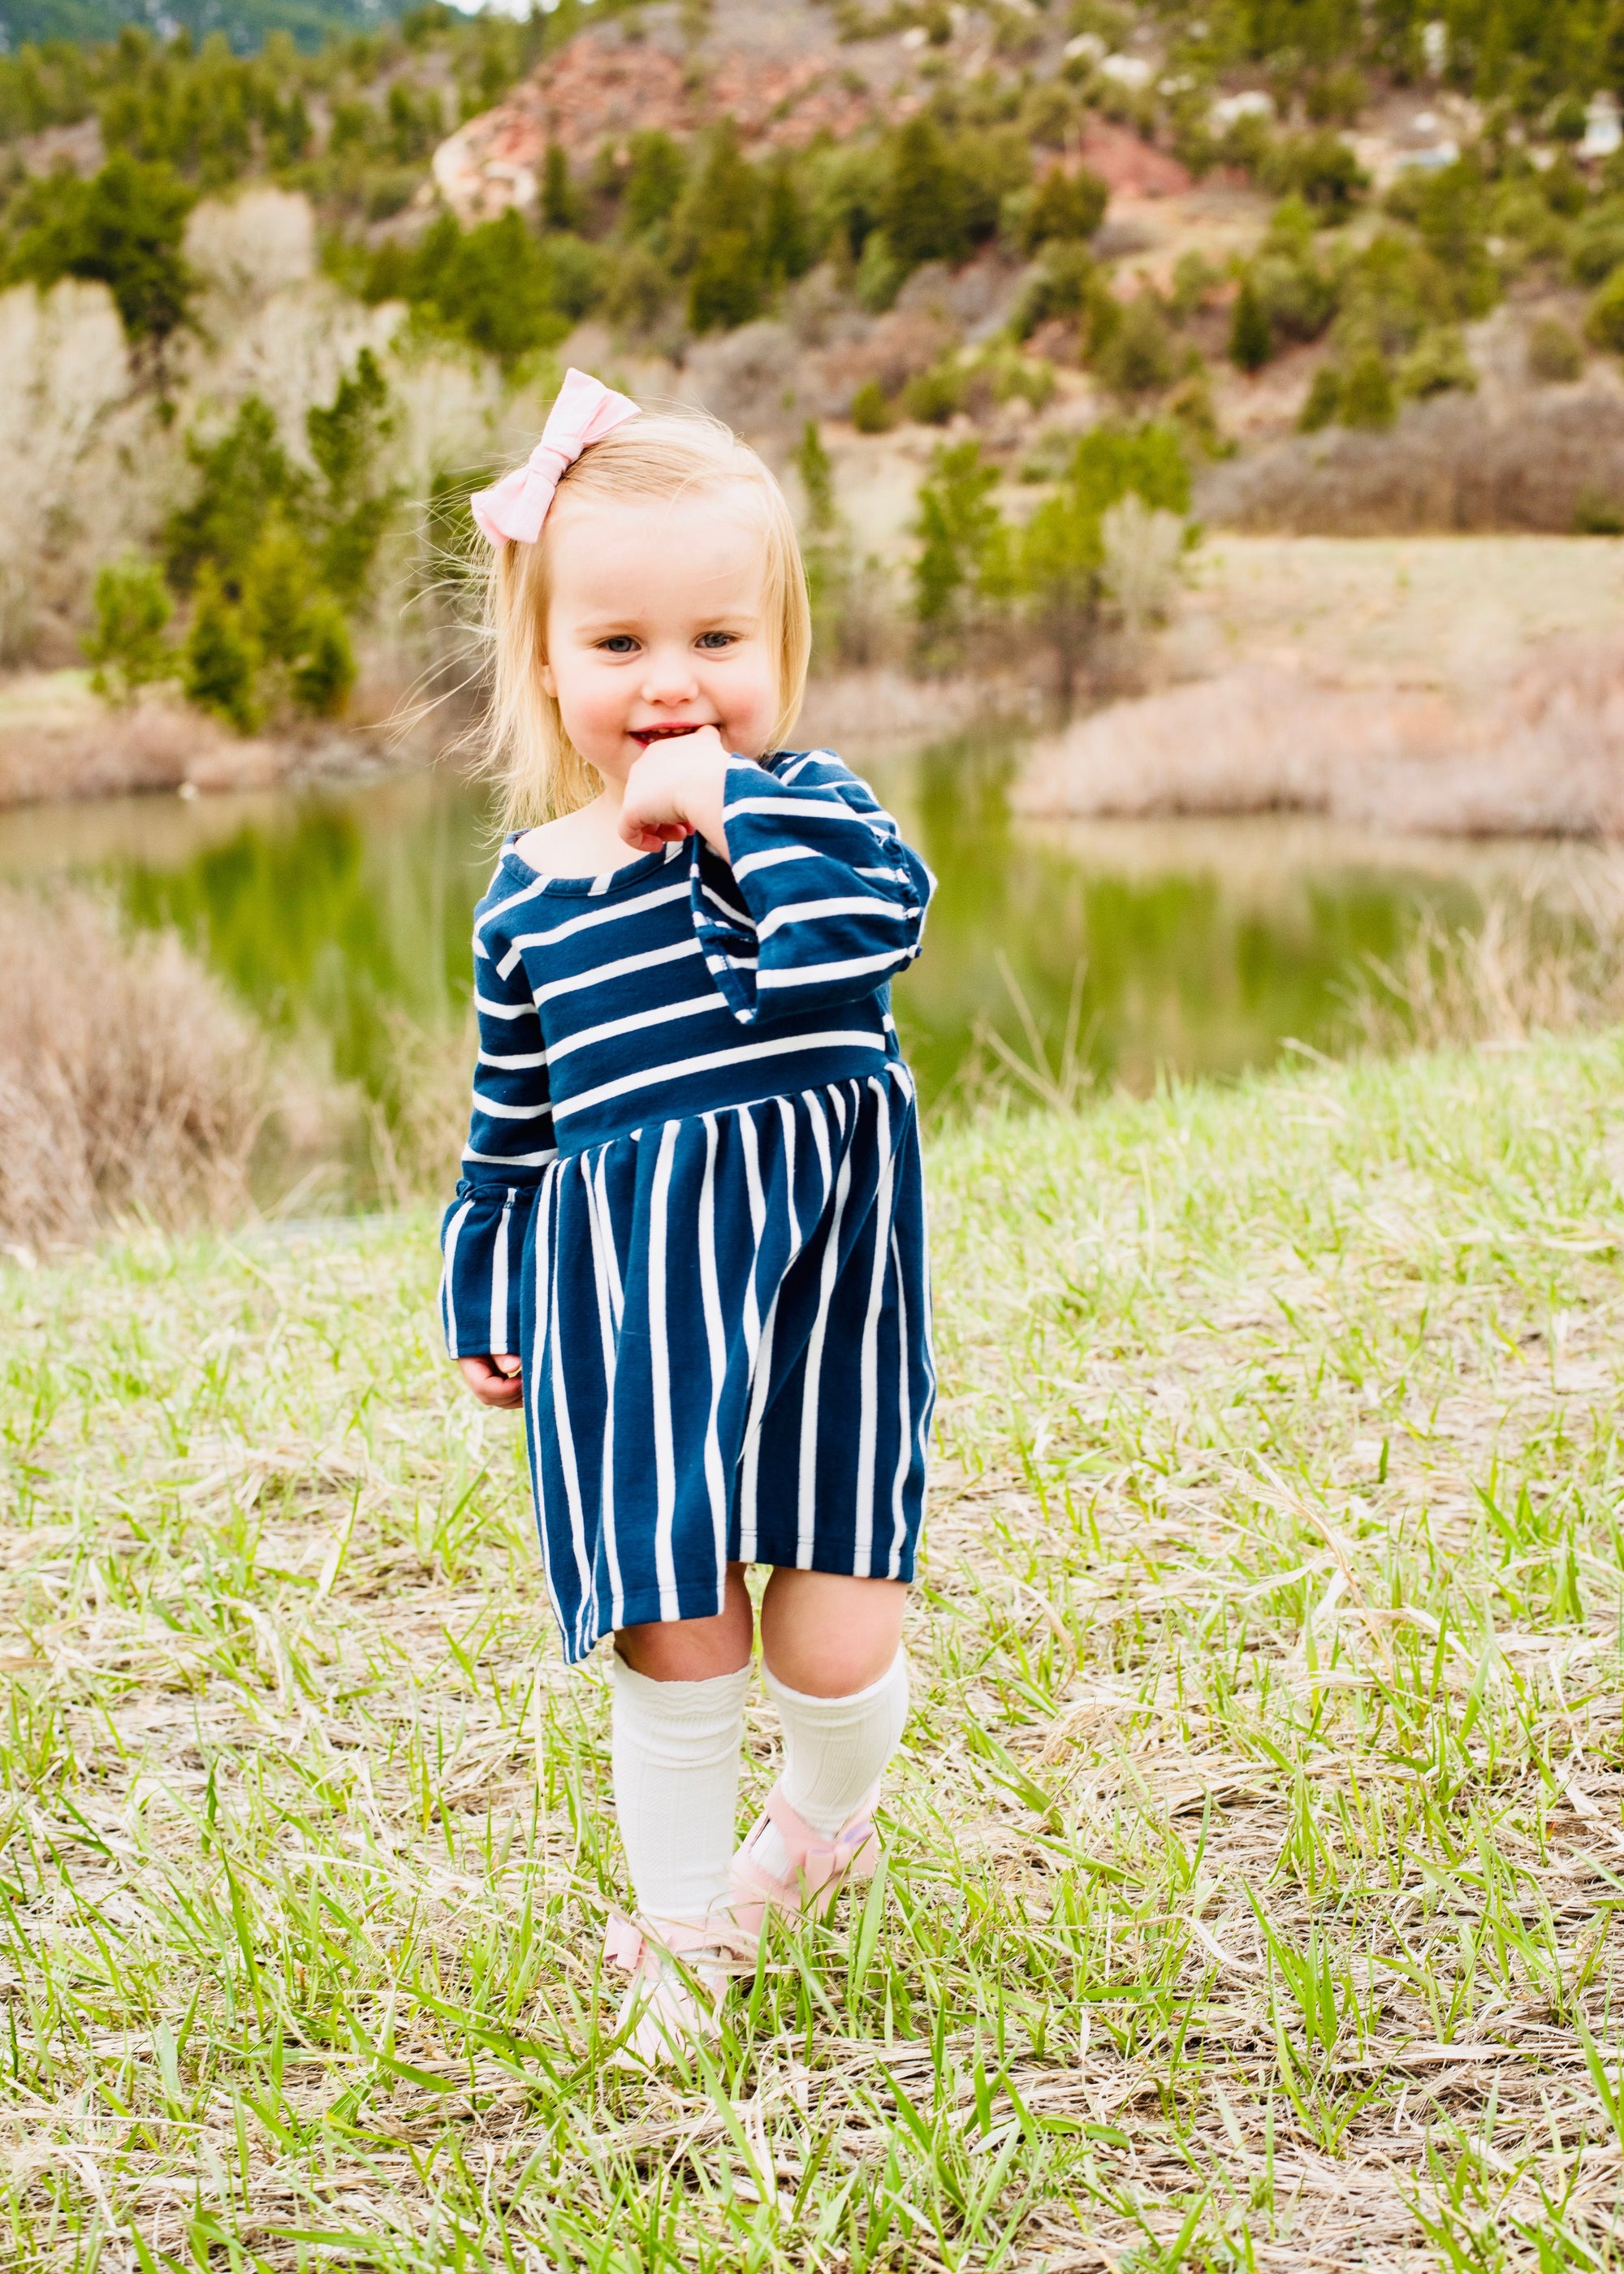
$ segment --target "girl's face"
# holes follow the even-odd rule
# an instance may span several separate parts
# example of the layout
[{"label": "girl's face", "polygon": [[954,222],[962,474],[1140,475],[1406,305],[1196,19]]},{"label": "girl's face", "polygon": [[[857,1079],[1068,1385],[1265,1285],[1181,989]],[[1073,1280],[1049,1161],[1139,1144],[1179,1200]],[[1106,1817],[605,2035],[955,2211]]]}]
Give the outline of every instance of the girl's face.
[{"label": "girl's face", "polygon": [[704,726],[714,727],[727,749],[756,757],[769,746],[778,708],[777,663],[764,605],[765,546],[759,515],[748,486],[733,484],[666,500],[590,500],[578,504],[561,491],[547,520],[551,584],[543,680],[575,749],[608,782],[620,784],[651,741]]}]

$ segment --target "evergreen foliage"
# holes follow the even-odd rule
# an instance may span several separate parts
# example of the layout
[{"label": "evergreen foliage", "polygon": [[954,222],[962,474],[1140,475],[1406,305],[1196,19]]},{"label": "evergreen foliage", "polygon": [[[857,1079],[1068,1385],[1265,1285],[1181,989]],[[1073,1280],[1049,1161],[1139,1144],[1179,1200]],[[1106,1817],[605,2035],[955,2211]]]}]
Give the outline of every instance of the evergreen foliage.
[{"label": "evergreen foliage", "polygon": [[7,282],[30,281],[45,289],[65,275],[104,282],[109,287],[130,338],[161,345],[188,319],[196,286],[181,251],[185,224],[195,194],[166,162],[144,162],[117,151],[100,172],[86,181],[66,172],[51,175],[25,188],[8,217],[12,233],[4,270]]},{"label": "evergreen foliage", "polygon": [[184,690],[189,702],[223,719],[241,734],[252,732],[260,717],[252,695],[256,657],[237,607],[229,600],[213,568],[207,568],[199,576],[191,630],[185,645]]},{"label": "evergreen foliage", "polygon": [[1250,275],[1244,278],[1234,307],[1229,342],[1229,359],[1240,369],[1250,373],[1259,370],[1270,358],[1274,351],[1272,329],[1253,278]]},{"label": "evergreen foliage", "polygon": [[1022,234],[1026,251],[1032,252],[1050,240],[1086,240],[1094,235],[1102,223],[1109,199],[1107,184],[1086,169],[1070,175],[1058,164],[1046,171],[1031,201]]},{"label": "evergreen foliage", "polygon": [[173,610],[158,569],[132,554],[100,569],[94,589],[95,629],[80,643],[93,670],[92,684],[97,693],[126,702],[143,686],[172,675],[175,661],[164,636]]}]

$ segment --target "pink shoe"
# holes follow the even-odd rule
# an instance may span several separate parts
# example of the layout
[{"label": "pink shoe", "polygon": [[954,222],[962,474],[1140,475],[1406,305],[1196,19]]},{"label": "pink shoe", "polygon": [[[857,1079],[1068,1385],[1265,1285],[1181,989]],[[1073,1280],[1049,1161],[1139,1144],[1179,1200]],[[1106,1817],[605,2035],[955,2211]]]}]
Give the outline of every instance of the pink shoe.
[{"label": "pink shoe", "polygon": [[[730,1911],[735,1929],[755,1945],[759,1944],[768,1912],[776,1909],[789,1916],[825,1917],[846,1879],[871,1878],[879,1859],[880,1843],[872,1816],[880,1788],[876,1783],[839,1831],[832,1835],[819,1833],[807,1824],[787,1802],[780,1781],[768,1796],[764,1811],[733,1861]],[[773,1875],[754,1855],[756,1845],[769,1822],[777,1828],[789,1857],[789,1870],[783,1878]]]},{"label": "pink shoe", "polygon": [[[617,2017],[615,2035],[632,2028],[623,2052],[648,2067],[683,2059],[695,2039],[718,2033],[718,2012],[730,1975],[748,1960],[741,1937],[726,1919],[698,1926],[674,1922],[643,1923],[612,1913],[604,1946],[605,1961],[632,1975]],[[710,1994],[706,2004],[695,1995],[690,1976]]]}]

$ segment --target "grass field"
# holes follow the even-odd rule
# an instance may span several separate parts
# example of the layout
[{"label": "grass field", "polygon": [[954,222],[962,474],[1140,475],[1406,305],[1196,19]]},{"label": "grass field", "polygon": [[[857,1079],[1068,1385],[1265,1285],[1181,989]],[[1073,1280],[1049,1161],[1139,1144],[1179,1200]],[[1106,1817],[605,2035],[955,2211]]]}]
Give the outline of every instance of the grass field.
[{"label": "grass field", "polygon": [[[944,1402],[928,1569],[911,1620],[918,1712],[889,1796],[887,1875],[738,2000],[713,2062],[660,2081],[608,2064],[598,1944],[622,1879],[608,1790],[603,1668],[563,1676],[533,1547],[515,1431],[465,1399],[437,1351],[428,1216],[186,1246],[139,1240],[62,1267],[4,1269],[0,1959],[0,2262],[11,2268],[759,2269],[1588,2268],[1624,2264],[1620,1906],[1624,1903],[1624,1552],[1615,1418],[1624,1367],[1624,1038],[1330,1070],[939,1134],[932,1145]],[[755,1719],[749,1799],[772,1775],[772,1728]]]}]

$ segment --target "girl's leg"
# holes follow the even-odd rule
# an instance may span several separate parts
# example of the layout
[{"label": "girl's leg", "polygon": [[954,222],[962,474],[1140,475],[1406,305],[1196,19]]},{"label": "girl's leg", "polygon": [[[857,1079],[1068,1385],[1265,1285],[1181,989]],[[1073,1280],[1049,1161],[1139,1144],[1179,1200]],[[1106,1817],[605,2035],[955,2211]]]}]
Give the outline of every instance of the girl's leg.
[{"label": "girl's leg", "polygon": [[[870,1794],[901,1741],[908,1705],[906,1661],[899,1647],[906,1588],[900,1583],[778,1568],[771,1575],[763,1601],[762,1621],[766,1688],[778,1707],[786,1749],[782,1796],[805,1827],[831,1837],[844,1829]],[[776,1823],[759,1825],[749,1843],[751,1856],[773,1879],[793,1879],[793,1857]]]},{"label": "girl's leg", "polygon": [[650,1922],[699,1926],[726,1894],[733,1843],[745,1698],[749,1679],[753,1621],[741,1567],[730,1568],[723,1611],[718,1617],[628,1628],[617,1632],[612,1710],[613,1764],[615,1800],[638,1912]]}]

